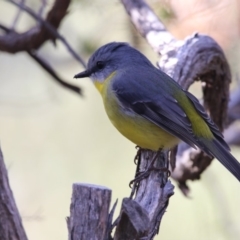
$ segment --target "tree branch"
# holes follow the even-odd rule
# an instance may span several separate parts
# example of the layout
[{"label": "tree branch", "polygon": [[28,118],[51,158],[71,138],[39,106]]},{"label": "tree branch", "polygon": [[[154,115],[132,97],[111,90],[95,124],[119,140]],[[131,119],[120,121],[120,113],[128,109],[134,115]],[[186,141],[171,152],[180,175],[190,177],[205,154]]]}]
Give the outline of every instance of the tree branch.
[{"label": "tree branch", "polygon": [[56,39],[59,39],[64,45],[76,60],[81,63],[85,68],[86,66],[85,62],[81,58],[72,48],[68,43],[63,36],[58,33],[56,29],[58,28],[62,20],[67,13],[68,5],[69,7],[70,0],[56,0],[52,8],[47,15],[46,20],[43,19],[30,8],[20,3],[20,4],[12,0],[6,0],[17,6],[26,12],[41,24],[36,26],[25,32],[20,34],[16,32],[11,32],[4,36],[0,36],[0,50],[5,51],[11,53],[15,53],[21,51],[28,51],[38,49],[44,42],[51,39],[54,43]]},{"label": "tree branch", "polygon": [[[55,81],[65,88],[66,88],[69,90],[71,90],[76,93],[82,95],[82,92],[80,88],[67,82],[67,81],[62,80],[50,65],[49,63],[48,63],[42,58],[38,55],[36,51],[32,50],[28,51],[27,49],[27,53],[46,71],[52,76]],[[11,32],[11,30],[10,29],[6,27],[1,24],[0,23],[0,28],[4,30],[6,33]]]},{"label": "tree branch", "polygon": [[[223,129],[226,117],[226,113],[229,95],[229,85],[231,80],[231,76],[229,66],[223,52],[219,46],[212,38],[203,35],[195,34],[183,41],[176,41],[165,29],[161,22],[143,0],[121,0],[131,18],[132,22],[137,29],[147,40],[154,50],[161,54],[161,58],[158,64],[161,69],[178,81],[185,90],[195,81],[201,80],[203,83],[204,107],[208,110],[213,121],[218,125],[220,129]],[[209,165],[212,159],[202,152],[194,150],[182,142],[178,148],[176,158],[173,153],[171,159],[176,159],[176,167],[172,173],[172,177],[177,180],[181,189],[186,195],[188,191],[186,180],[192,180],[199,179],[201,174]]]},{"label": "tree branch", "polygon": [[41,57],[35,52],[33,51],[31,51],[27,53],[38,63],[53,77],[53,79],[63,87],[76,93],[82,95],[82,90],[78,87],[67,82],[61,79],[51,66]]},{"label": "tree branch", "polygon": [[125,8],[125,9],[129,15],[133,24],[140,34],[148,41],[149,45],[153,47],[154,50],[160,53],[160,51],[164,50],[164,49],[167,43],[168,46],[170,42],[174,41],[174,39],[172,35],[168,32],[167,32],[165,27],[161,21],[158,18],[151,8],[146,4],[144,0],[136,0],[138,1],[132,0],[121,0]]},{"label": "tree branch", "polygon": [[[134,200],[125,198],[123,201],[120,215],[118,221],[114,237],[114,240],[133,239],[138,239],[151,240],[158,233],[160,224],[169,202],[169,198],[175,193],[173,191],[174,187],[168,179],[168,173],[163,171],[151,171],[148,176],[139,182],[133,190],[131,196],[135,195]],[[154,165],[155,169],[167,169],[168,165],[168,152],[161,152],[161,154],[147,150],[143,150],[139,149],[138,152],[137,157],[139,169],[136,173],[140,172],[144,172],[148,169],[149,161],[157,156]]]},{"label": "tree branch", "polygon": [[65,15],[66,15],[70,0],[56,0],[52,8],[48,13],[46,19],[44,20],[32,11],[32,10],[21,3],[17,3],[11,0],[7,0],[8,2],[13,4],[22,10],[25,11],[41,24],[36,26],[25,32],[20,34],[16,32],[11,32],[8,34],[0,37],[0,50],[5,51],[11,53],[15,53],[20,51],[24,51],[33,49],[37,49],[46,41],[50,39],[54,41],[57,37],[56,31]]}]

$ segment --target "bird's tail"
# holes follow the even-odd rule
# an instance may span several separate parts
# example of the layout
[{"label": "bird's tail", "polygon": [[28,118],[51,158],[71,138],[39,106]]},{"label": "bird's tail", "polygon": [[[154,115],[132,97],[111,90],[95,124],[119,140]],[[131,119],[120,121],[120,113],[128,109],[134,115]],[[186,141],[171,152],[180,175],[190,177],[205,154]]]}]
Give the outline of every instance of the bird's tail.
[{"label": "bird's tail", "polygon": [[205,152],[213,156],[219,160],[238,180],[239,182],[240,180],[240,164],[232,155],[229,151],[229,149],[216,139],[212,140],[207,140],[205,139],[201,141],[202,145],[204,146],[203,149]]}]

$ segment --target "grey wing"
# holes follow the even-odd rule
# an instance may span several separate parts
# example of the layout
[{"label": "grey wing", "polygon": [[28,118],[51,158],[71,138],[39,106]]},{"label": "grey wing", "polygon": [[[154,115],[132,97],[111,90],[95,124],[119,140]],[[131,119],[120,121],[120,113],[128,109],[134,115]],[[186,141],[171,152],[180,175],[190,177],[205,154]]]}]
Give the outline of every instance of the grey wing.
[{"label": "grey wing", "polygon": [[[129,86],[128,82],[128,90],[125,90],[118,85],[113,86],[118,99],[124,108],[137,114],[150,121],[171,134],[177,137],[191,146],[195,148],[195,145],[199,146],[200,142],[196,138],[193,133],[191,123],[182,108],[178,104],[176,100],[170,95],[161,95],[161,98],[159,98],[159,94],[154,94],[148,98],[144,97],[144,89],[137,87],[140,85]],[[130,90],[134,88],[134,92]]]},{"label": "grey wing", "polygon": [[[193,147],[197,146],[209,154],[211,154],[202,142],[194,135],[191,123],[183,110],[175,99],[171,94],[171,88],[179,88],[180,91],[184,91],[186,95],[200,116],[205,120],[213,134],[223,147],[229,149],[228,145],[225,142],[221,133],[218,128],[209,117],[200,103],[192,94],[182,89],[180,85],[176,83],[173,79],[161,71],[157,70],[149,72],[147,68],[141,71],[141,72],[132,70],[131,74],[125,73],[125,77],[121,76],[121,81],[115,81],[113,88],[119,100],[123,107],[139,115],[155,124]],[[156,78],[149,86],[148,80],[149,76]],[[129,77],[134,78],[133,81],[128,81]],[[165,84],[165,81],[170,81],[170,84]],[[152,95],[148,95],[150,91]]]}]

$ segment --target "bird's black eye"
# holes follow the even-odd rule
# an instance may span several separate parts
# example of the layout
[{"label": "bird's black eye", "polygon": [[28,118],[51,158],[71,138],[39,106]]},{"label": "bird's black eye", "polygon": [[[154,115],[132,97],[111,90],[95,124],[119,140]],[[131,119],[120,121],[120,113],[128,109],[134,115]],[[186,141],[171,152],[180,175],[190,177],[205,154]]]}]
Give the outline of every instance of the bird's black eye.
[{"label": "bird's black eye", "polygon": [[104,63],[102,61],[98,61],[96,64],[98,68],[99,69],[103,69],[104,67]]}]

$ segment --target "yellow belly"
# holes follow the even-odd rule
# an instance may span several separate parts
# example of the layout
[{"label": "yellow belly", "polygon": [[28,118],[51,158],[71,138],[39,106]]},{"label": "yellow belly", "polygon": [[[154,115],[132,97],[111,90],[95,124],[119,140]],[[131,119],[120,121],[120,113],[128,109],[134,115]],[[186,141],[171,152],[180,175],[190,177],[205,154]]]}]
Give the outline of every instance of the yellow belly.
[{"label": "yellow belly", "polygon": [[[94,83],[99,92],[101,93],[106,111],[108,116],[113,124],[119,131],[122,134],[127,138],[139,146],[146,149],[150,149],[156,151],[161,148],[163,149],[170,148],[178,144],[180,140],[154,124],[148,120],[132,112],[124,110],[119,103],[119,102],[114,93],[111,89],[112,81],[117,72],[113,72],[103,81],[94,81]],[[209,139],[213,139],[214,137],[212,133],[204,119],[199,115],[195,108],[186,95],[184,93],[176,95],[177,100],[183,108],[192,124],[193,132],[198,136]]]},{"label": "yellow belly", "polygon": [[113,124],[118,130],[119,132],[131,141],[141,147],[146,149],[150,149],[156,151],[162,148],[164,149],[172,147],[179,143],[179,139],[175,137],[146,119],[136,114],[127,112],[122,109],[119,105],[114,95],[109,96],[109,93],[107,98],[103,98],[105,109],[109,118]]}]

